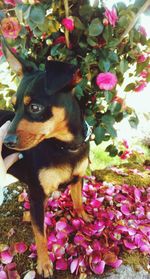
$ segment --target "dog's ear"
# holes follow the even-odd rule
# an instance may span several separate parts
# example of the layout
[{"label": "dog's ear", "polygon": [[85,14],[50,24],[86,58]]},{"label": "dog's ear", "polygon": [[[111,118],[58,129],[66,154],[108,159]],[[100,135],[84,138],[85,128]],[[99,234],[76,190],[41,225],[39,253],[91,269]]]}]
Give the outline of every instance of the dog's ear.
[{"label": "dog's ear", "polygon": [[12,51],[10,47],[7,43],[4,37],[1,37],[2,47],[3,51],[7,61],[8,62],[11,69],[14,73],[15,72],[21,79],[25,73],[29,72],[29,73],[34,70],[36,70],[38,69],[36,65],[32,62],[29,62],[20,57],[14,53]]},{"label": "dog's ear", "polygon": [[[52,61],[47,61],[46,66],[46,83],[48,91],[50,94],[53,93],[58,92],[63,89],[68,90],[72,89],[81,79],[81,74],[79,74],[79,69],[74,65],[62,62],[56,61],[54,61],[50,60]],[[79,81],[79,77],[80,75],[80,79]]]}]

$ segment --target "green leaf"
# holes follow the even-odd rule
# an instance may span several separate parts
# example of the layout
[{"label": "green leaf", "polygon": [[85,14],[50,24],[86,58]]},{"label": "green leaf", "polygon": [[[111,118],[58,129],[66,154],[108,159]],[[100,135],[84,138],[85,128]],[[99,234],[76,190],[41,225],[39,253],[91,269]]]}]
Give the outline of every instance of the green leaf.
[{"label": "green leaf", "polygon": [[118,153],[118,151],[115,145],[111,144],[108,146],[107,147],[105,150],[107,152],[109,152],[109,154],[111,157],[115,157]]},{"label": "green leaf", "polygon": [[130,125],[131,127],[136,129],[138,124],[139,124],[139,120],[137,116],[131,116],[129,120]]},{"label": "green leaf", "polygon": [[115,52],[111,51],[110,51],[108,55],[108,59],[112,62],[116,62],[117,63],[119,61],[118,56]]},{"label": "green leaf", "polygon": [[89,35],[93,37],[93,36],[97,36],[101,34],[103,30],[104,26],[103,28],[103,25],[99,19],[100,18],[95,18],[95,20],[94,18],[89,26]]},{"label": "green leaf", "polygon": [[117,133],[114,127],[110,125],[108,125],[107,128],[107,130],[111,137],[113,138],[117,137]]},{"label": "green leaf", "polygon": [[105,91],[104,94],[105,98],[107,102],[107,103],[111,102],[111,101],[113,97],[113,93],[109,91]]},{"label": "green leaf", "polygon": [[34,5],[31,7],[30,16],[31,20],[36,23],[39,24],[43,24],[45,19],[45,11],[43,7],[41,6],[43,5]]},{"label": "green leaf", "polygon": [[75,28],[79,30],[85,30],[85,26],[84,25],[78,17],[73,17],[74,19]]},{"label": "green leaf", "polygon": [[113,113],[118,113],[121,109],[122,105],[121,107],[121,104],[115,101],[111,103],[109,107],[110,111]]},{"label": "green leaf", "polygon": [[102,116],[102,122],[106,124],[104,125],[110,126],[108,125],[113,125],[115,123],[115,119],[114,118],[112,115],[107,115],[109,114]]},{"label": "green leaf", "polygon": [[81,97],[85,96],[84,95],[83,90],[81,86],[79,85],[78,84],[75,88],[75,94],[76,96],[80,101]]},{"label": "green leaf", "polygon": [[96,120],[94,116],[92,115],[90,115],[86,117],[86,120],[90,126],[94,126],[96,124]]},{"label": "green leaf", "polygon": [[135,88],[135,84],[133,83],[128,84],[125,88],[124,91],[128,92],[131,91]]},{"label": "green leaf", "polygon": [[122,59],[120,63],[120,71],[123,75],[127,70],[128,68],[128,61],[124,59]]},{"label": "green leaf", "polygon": [[127,16],[124,15],[120,17],[118,23],[119,26],[124,28],[124,29],[129,25],[129,21]]},{"label": "green leaf", "polygon": [[89,19],[93,13],[93,11],[91,7],[90,9],[88,4],[85,5],[81,5],[79,11],[79,15],[84,18],[88,18]]},{"label": "green leaf", "polygon": [[87,40],[87,42],[90,46],[95,47],[98,43],[96,38],[94,38],[88,37]]},{"label": "green leaf", "polygon": [[110,67],[110,61],[107,59],[104,60],[103,58],[102,60],[100,60],[98,64],[99,68],[102,72],[106,72],[109,71]]},{"label": "green leaf", "polygon": [[116,48],[119,42],[119,39],[114,39],[108,43],[107,47],[112,48]]},{"label": "green leaf", "polygon": [[112,28],[109,24],[107,27],[105,27],[103,34],[103,38],[105,39],[107,43],[112,40]]},{"label": "green leaf", "polygon": [[105,134],[106,130],[102,127],[96,127],[94,130],[95,137],[95,141],[97,145],[101,143],[104,139]]}]

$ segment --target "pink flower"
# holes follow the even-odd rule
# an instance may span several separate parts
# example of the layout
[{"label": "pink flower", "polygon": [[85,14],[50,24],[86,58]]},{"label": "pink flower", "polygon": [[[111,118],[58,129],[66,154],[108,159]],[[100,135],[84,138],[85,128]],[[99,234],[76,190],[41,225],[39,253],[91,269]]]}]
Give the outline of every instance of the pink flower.
[{"label": "pink flower", "polygon": [[112,8],[112,10],[110,10],[106,8],[106,9],[104,14],[107,19],[109,22],[109,24],[113,26],[114,28],[116,24],[116,23],[118,20],[118,18],[117,13],[115,8]]},{"label": "pink flower", "polygon": [[143,82],[136,86],[134,90],[136,92],[144,91],[142,90],[147,86],[147,82],[144,82],[143,80]]},{"label": "pink flower", "polygon": [[72,18],[70,17],[66,17],[68,18],[64,18],[62,21],[62,26],[63,24],[65,28],[69,31],[73,31],[74,29],[74,22]]},{"label": "pink flower", "polygon": [[16,6],[16,1],[14,0],[4,0],[4,3],[7,4],[14,6]]},{"label": "pink flower", "polygon": [[144,36],[146,37],[147,35],[147,33],[144,27],[142,26],[139,27],[139,32]]},{"label": "pink flower", "polygon": [[27,245],[23,242],[18,242],[16,243],[15,243],[14,247],[16,252],[20,254],[24,253],[27,249]]},{"label": "pink flower", "polygon": [[143,78],[147,78],[149,74],[146,70],[143,70],[140,74],[141,77]]},{"label": "pink flower", "polygon": [[13,39],[17,38],[21,29],[21,26],[18,21],[17,18],[13,17],[10,17],[2,19],[1,24],[1,29],[2,33],[5,38],[9,38]]},{"label": "pink flower", "polygon": [[123,152],[120,157],[122,160],[128,159],[132,153],[133,152],[127,150]]},{"label": "pink flower", "polygon": [[1,58],[2,57],[3,57],[2,45],[0,43],[0,60]]},{"label": "pink flower", "polygon": [[142,63],[146,61],[147,59],[147,54],[142,54],[138,56],[137,59],[137,63]]},{"label": "pink flower", "polygon": [[100,89],[105,90],[111,90],[115,87],[117,83],[117,79],[116,75],[110,72],[105,72],[107,73],[102,73],[98,74],[98,75],[96,79],[96,84],[98,85]]},{"label": "pink flower", "polygon": [[128,141],[124,139],[123,142],[124,147],[128,149],[129,147]]}]

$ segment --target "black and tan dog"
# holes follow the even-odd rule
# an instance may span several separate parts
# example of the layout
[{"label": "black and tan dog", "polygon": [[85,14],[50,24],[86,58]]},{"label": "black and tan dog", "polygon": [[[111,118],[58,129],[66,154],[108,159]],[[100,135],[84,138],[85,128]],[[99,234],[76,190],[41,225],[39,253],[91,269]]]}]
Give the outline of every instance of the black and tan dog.
[{"label": "black and tan dog", "polygon": [[37,267],[38,273],[45,278],[52,275],[52,265],[48,257],[47,244],[44,228],[44,208],[46,203],[46,199],[52,192],[56,190],[62,185],[71,185],[70,190],[74,208],[79,216],[88,222],[90,218],[84,210],[82,203],[82,182],[88,163],[88,157],[89,145],[85,138],[85,134],[86,126],[77,101],[72,92],[76,82],[80,77],[79,72],[75,66],[69,64],[56,61],[50,61],[46,63],[46,71],[40,71],[35,65],[30,62],[25,61],[21,58],[13,54],[4,40],[3,45],[6,58],[11,68],[21,79],[16,95],[11,99],[14,106],[15,113],[8,111],[0,111],[0,126],[7,120],[12,120],[9,130],[4,140],[3,155],[4,157],[12,153],[16,150],[23,152],[24,158],[20,160],[10,168],[9,172],[20,180],[28,184],[30,197],[31,209],[31,219],[37,247],[38,261]]}]

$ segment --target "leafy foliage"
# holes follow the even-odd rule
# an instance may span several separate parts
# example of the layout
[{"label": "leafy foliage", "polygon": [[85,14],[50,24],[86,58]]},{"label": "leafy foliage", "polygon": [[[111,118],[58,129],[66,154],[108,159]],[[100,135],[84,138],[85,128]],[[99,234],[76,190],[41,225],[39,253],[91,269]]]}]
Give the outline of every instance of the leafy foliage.
[{"label": "leafy foliage", "polygon": [[[40,69],[44,70],[45,60],[50,59],[65,61],[76,65],[80,68],[83,79],[75,88],[75,92],[85,112],[86,119],[93,128],[93,136],[97,144],[115,138],[117,134],[114,128],[115,121],[120,122],[123,117],[130,115],[130,122],[133,128],[138,122],[132,110],[126,107],[124,100],[120,101],[118,97],[119,87],[124,85],[128,73],[131,80],[125,84],[124,89],[127,94],[137,88],[140,83],[149,81],[150,77],[149,58],[149,52],[150,40],[147,39],[138,22],[128,35],[120,41],[121,36],[144,2],[138,0],[133,4],[126,7],[123,2],[117,3],[114,12],[107,10],[103,5],[103,1],[99,1],[99,6],[90,6],[88,1],[83,0],[65,1],[52,1],[23,0],[17,1],[15,7],[10,5],[2,4],[2,10],[0,16],[1,20],[2,32],[11,46],[16,48],[17,53],[24,58],[36,62]],[[115,74],[117,78],[117,85],[111,90],[101,90],[96,83],[96,78],[99,73],[105,73],[107,72]],[[18,19],[21,26],[21,30],[15,40],[7,37],[9,22],[7,27],[3,26],[3,19],[11,17],[10,16]],[[72,31],[68,31],[67,27],[62,24],[63,18],[69,18],[72,22]],[[119,153],[113,143],[107,149],[112,157]],[[64,3],[68,3],[69,11],[69,16],[66,10]],[[141,79],[141,73],[146,70],[146,75]],[[139,59],[138,58],[144,55],[145,60]],[[5,59],[1,59],[2,64]]]}]

